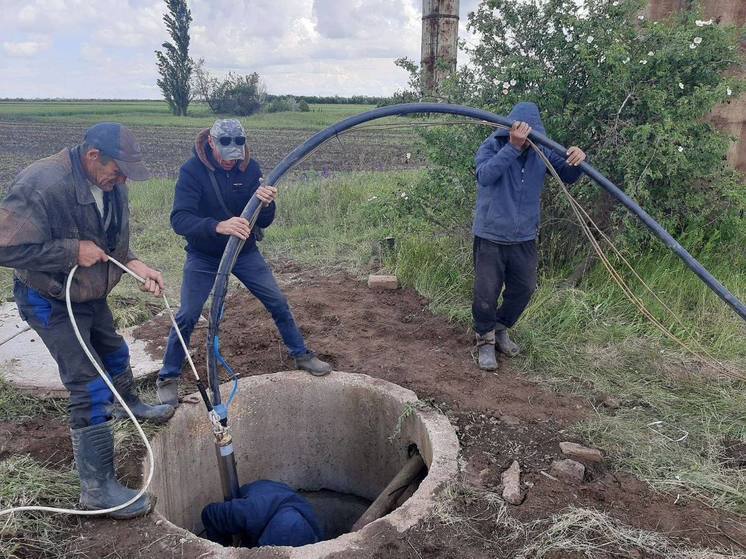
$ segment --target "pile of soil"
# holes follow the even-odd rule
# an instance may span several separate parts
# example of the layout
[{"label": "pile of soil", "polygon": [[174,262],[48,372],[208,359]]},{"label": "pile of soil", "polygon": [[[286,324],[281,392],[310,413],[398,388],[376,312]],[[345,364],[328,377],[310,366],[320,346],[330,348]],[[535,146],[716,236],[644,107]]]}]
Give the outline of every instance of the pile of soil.
[{"label": "pile of soil", "polygon": [[[479,372],[471,356],[471,333],[427,311],[428,302],[412,290],[372,291],[362,281],[344,274],[301,269],[291,263],[275,264],[276,273],[310,348],[341,371],[367,374],[402,385],[447,414],[457,429],[462,448],[463,474],[452,506],[463,522],[451,523],[436,517],[400,535],[383,526],[366,549],[344,557],[469,558],[512,557],[514,544],[503,543],[491,517],[485,514],[485,492],[500,492],[500,474],[514,459],[520,463],[526,496],[522,504],[509,507],[509,514],[522,522],[544,519],[573,505],[605,511],[632,527],[661,532],[675,539],[685,539],[701,546],[737,546],[733,541],[746,536],[736,532],[740,519],[684,497],[656,493],[646,484],[629,475],[611,472],[605,463],[589,464],[584,481],[572,484],[545,476],[553,460],[563,458],[558,443],[570,439],[565,429],[593,413],[593,403],[600,395],[589,393],[583,397],[549,391],[515,370],[508,359],[500,357],[500,369],[496,374]],[[221,328],[221,352],[240,376],[263,374],[294,368],[268,313],[243,287],[229,295]],[[74,550],[86,557],[196,557],[189,540],[166,532],[149,517],[127,522],[91,519],[72,526],[78,537]],[[170,324],[164,316],[139,328],[135,335],[146,340],[155,355],[161,355]],[[67,434],[53,425],[41,447],[27,450],[40,457],[69,446]],[[206,328],[197,329],[192,340],[198,370],[204,370]],[[20,429],[38,430],[37,420],[22,424]],[[580,557],[576,554],[555,554],[551,557]],[[22,448],[11,448],[10,453],[26,451]],[[115,556],[110,542],[117,542]]]}]

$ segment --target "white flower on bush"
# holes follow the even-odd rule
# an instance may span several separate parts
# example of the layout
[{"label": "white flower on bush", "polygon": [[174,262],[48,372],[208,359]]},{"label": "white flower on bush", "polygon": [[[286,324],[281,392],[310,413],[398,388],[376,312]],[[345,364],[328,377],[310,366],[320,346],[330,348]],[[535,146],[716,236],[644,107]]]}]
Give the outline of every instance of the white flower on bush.
[{"label": "white flower on bush", "polygon": [[702,43],[703,38],[698,36],[693,39],[693,44],[698,45]]},{"label": "white flower on bush", "polygon": [[593,36],[588,36],[586,39],[587,43],[590,44],[593,42],[594,38]]},{"label": "white flower on bush", "polygon": [[697,20],[695,21],[695,25],[699,27],[712,25],[713,23],[713,19],[708,19],[710,20]]},{"label": "white flower on bush", "polygon": [[684,88],[684,84],[681,82],[679,82],[678,85],[679,89],[683,90]]},{"label": "white flower on bush", "polygon": [[503,95],[507,95],[509,94],[509,90],[507,89],[503,89],[503,92],[502,90]]},{"label": "white flower on bush", "polygon": [[625,64],[629,63],[630,59],[631,58],[627,57],[621,62],[624,64]]},{"label": "white flower on bush", "polygon": [[605,62],[606,58],[607,57],[603,56],[599,59],[599,63],[601,63]]},{"label": "white flower on bush", "polygon": [[645,16],[643,15],[639,15],[638,18],[638,20],[643,21],[645,18]]},{"label": "white flower on bush", "polygon": [[731,88],[728,87],[726,90],[727,95],[730,96],[732,95],[732,91]]},{"label": "white flower on bush", "polygon": [[618,0],[614,0],[616,1],[612,2],[612,6],[616,7],[617,6],[619,5],[619,1]]},{"label": "white flower on bush", "polygon": [[407,198],[408,200],[408,197],[406,193],[407,192],[401,192],[400,197],[406,200]]},{"label": "white flower on bush", "polygon": [[510,87],[510,83],[508,81],[504,81],[502,85],[504,89],[506,89]]},{"label": "white flower on bush", "polygon": [[377,196],[374,195],[370,197],[367,200],[367,202],[371,202],[377,199]]},{"label": "white flower on bush", "polygon": [[677,145],[677,149],[680,153],[684,151],[684,148],[683,147],[679,145],[678,147]]},{"label": "white flower on bush", "polygon": [[643,59],[638,62],[642,65],[646,65],[647,64],[647,60],[645,59]]},{"label": "white flower on bush", "polygon": [[654,51],[649,51],[647,54],[647,56],[651,57],[654,56]]},{"label": "white flower on bush", "polygon": [[410,160],[411,156],[411,153],[407,152],[406,155],[405,154],[407,160]]},{"label": "white flower on bush", "polygon": [[697,47],[698,46],[694,43],[691,43],[689,46],[690,49],[696,49]]},{"label": "white flower on bush", "polygon": [[511,86],[515,86],[517,83],[518,82],[514,79],[513,79],[509,81],[510,85]]},{"label": "white flower on bush", "polygon": [[565,37],[566,42],[570,43],[571,42],[573,41],[573,36],[570,34]]}]

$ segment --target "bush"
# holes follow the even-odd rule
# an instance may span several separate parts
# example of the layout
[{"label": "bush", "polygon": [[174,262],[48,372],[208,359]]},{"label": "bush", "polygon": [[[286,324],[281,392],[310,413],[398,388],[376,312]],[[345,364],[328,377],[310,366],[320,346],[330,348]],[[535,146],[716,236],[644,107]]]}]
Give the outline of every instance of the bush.
[{"label": "bush", "polygon": [[212,112],[218,114],[248,116],[260,111],[266,98],[266,92],[259,75],[255,72],[247,75],[240,75],[229,72],[222,81],[210,75],[204,67],[204,61],[200,60],[196,65],[194,71],[194,88],[197,93],[197,97],[205,101]]},{"label": "bush", "polygon": [[[713,234],[737,230],[739,215],[746,207],[746,195],[740,185],[744,179],[724,161],[730,138],[714,129],[706,117],[718,103],[728,102],[744,90],[744,81],[727,72],[740,63],[739,30],[700,20],[699,13],[684,13],[663,22],[651,22],[642,16],[643,0],[583,0],[579,9],[575,0],[486,0],[469,17],[468,26],[481,40],[468,49],[471,60],[441,91],[453,102],[480,107],[505,116],[517,101],[534,101],[540,106],[548,136],[565,145],[579,145],[587,151],[592,164],[623,189],[675,236],[689,236],[694,229],[699,243],[709,243]],[[484,126],[462,127],[451,126],[424,132],[431,168],[421,194],[411,191],[413,205],[422,207],[436,225],[471,221],[475,183],[473,157],[476,149],[491,130]],[[543,241],[559,249],[559,263],[573,259],[577,250],[586,255],[586,245],[564,200],[549,190],[544,199]],[[630,225],[634,219],[587,179],[574,187],[574,193],[602,226],[632,244],[648,243],[651,236]]]},{"label": "bush", "polygon": [[298,103],[298,110],[301,112],[309,112],[310,110],[309,104],[304,100],[302,98]]},{"label": "bush", "polygon": [[299,105],[293,96],[286,96],[284,97],[278,97],[274,99],[267,105],[266,110],[268,113],[283,112],[293,112],[299,110]]}]

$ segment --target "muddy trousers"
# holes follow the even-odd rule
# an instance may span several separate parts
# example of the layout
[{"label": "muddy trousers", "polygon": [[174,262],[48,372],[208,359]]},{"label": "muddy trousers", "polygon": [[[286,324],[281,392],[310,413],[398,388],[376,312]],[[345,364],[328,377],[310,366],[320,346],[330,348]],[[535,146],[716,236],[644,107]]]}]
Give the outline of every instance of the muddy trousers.
[{"label": "muddy trousers", "polygon": [[[535,240],[512,244],[500,244],[478,237],[474,237],[473,252],[475,278],[472,310],[475,333],[482,335],[494,329],[510,328],[515,324],[525,309],[532,295],[536,289],[538,260]],[[502,291],[502,302],[498,308],[497,302]]]},{"label": "muddy trousers", "polygon": [[[113,394],[81,348],[69,319],[65,302],[45,297],[15,278],[14,287],[14,296],[21,318],[27,322],[39,336],[57,364],[62,382],[70,394],[68,408],[70,416],[69,421],[72,430],[107,422],[111,417],[111,409],[114,398]],[[88,302],[72,304],[73,310],[79,330],[88,348],[99,364],[109,375],[118,391],[124,395],[132,388],[134,381],[129,361],[129,349],[123,338],[116,332],[112,314],[105,298]]]},{"label": "muddy trousers", "polygon": [[[265,307],[271,314],[291,357],[299,357],[308,353],[303,337],[297,326],[285,296],[280,289],[268,265],[256,247],[239,254],[232,272],[243,284]],[[187,347],[190,342],[191,335],[200,316],[204,305],[211,292],[220,262],[220,258],[208,256],[195,251],[187,252],[187,257],[184,267],[180,306],[175,318]],[[176,333],[172,326],[168,339],[167,346],[159,376],[162,380],[179,376],[186,356]],[[245,334],[250,337],[251,332]]]}]

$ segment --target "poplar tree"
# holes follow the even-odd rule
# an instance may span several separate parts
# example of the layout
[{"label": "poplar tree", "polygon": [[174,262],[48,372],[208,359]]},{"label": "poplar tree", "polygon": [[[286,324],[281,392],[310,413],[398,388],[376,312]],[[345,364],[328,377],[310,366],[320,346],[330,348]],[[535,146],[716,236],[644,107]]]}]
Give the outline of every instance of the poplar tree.
[{"label": "poplar tree", "polygon": [[190,41],[189,30],[192,17],[185,0],[164,0],[168,11],[164,14],[163,18],[172,41],[162,43],[163,51],[155,51],[158,70],[161,78],[156,81],[173,114],[179,116],[186,116],[188,107],[191,97],[190,83],[194,62],[189,55],[189,45]]}]

